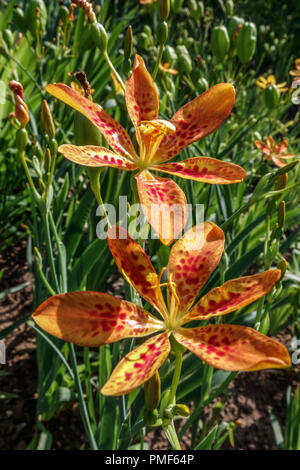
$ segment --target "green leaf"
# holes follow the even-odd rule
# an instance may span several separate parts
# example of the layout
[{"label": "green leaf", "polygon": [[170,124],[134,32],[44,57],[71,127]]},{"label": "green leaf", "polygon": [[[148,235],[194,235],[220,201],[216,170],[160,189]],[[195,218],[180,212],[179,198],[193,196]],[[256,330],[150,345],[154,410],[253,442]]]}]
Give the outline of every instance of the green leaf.
[{"label": "green leaf", "polygon": [[216,425],[208,434],[202,441],[200,441],[194,449],[195,450],[211,450],[214,440],[215,440],[218,429],[218,425]]}]

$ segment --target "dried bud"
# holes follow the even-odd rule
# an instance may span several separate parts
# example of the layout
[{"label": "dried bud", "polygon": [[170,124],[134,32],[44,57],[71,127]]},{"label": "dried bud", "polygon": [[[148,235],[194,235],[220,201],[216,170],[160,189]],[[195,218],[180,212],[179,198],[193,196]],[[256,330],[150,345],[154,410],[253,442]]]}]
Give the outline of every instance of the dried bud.
[{"label": "dried bud", "polygon": [[278,217],[278,224],[280,228],[283,228],[285,223],[286,209],[285,205],[285,201],[281,201],[280,206],[279,204]]},{"label": "dried bud", "polygon": [[170,10],[170,0],[159,0],[158,3],[158,11],[160,19],[163,21],[167,20]]},{"label": "dried bud", "polygon": [[50,138],[54,138],[55,136],[55,128],[51,112],[49,108],[48,104],[46,100],[43,100],[42,104],[41,113],[41,121],[42,127],[44,134],[47,134]]},{"label": "dried bud", "polygon": [[95,23],[97,21],[96,18],[93,8],[92,4],[88,2],[85,0],[72,0],[73,5],[74,4],[85,11],[91,23]]},{"label": "dried bud", "polygon": [[12,90],[14,94],[16,107],[15,108],[15,113],[16,117],[20,123],[23,128],[28,124],[29,120],[29,111],[27,106],[23,99],[23,88],[21,84],[19,82],[15,81],[10,81],[9,84],[10,89]]}]

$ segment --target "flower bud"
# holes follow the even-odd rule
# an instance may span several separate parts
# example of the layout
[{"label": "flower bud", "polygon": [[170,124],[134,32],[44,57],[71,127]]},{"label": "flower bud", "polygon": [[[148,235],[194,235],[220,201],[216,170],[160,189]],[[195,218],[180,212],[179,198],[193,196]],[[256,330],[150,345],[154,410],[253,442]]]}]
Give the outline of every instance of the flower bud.
[{"label": "flower bud", "polygon": [[203,77],[204,78],[199,78],[196,84],[196,87],[199,93],[202,93],[209,89],[209,85],[206,79]]},{"label": "flower bud", "polygon": [[48,135],[51,139],[55,137],[55,128],[51,112],[49,108],[48,104],[46,100],[43,100],[42,104],[41,113],[41,123],[44,134]]},{"label": "flower bud", "polygon": [[278,224],[280,228],[283,228],[285,224],[286,211],[285,202],[286,201],[281,201],[280,206],[279,204],[278,215]]},{"label": "flower bud", "polygon": [[27,106],[23,99],[23,88],[21,84],[19,82],[15,81],[10,81],[9,84],[10,89],[13,91],[15,99],[15,114],[22,127],[24,127],[28,124],[29,120],[29,111]]},{"label": "flower bud", "polygon": [[187,417],[190,415],[190,411],[188,407],[189,406],[187,406],[183,404],[177,404],[173,406],[173,415],[176,416]]},{"label": "flower bud", "polygon": [[91,26],[94,41],[95,45],[99,48],[102,53],[106,53],[107,51],[108,39],[107,34],[103,25],[97,22],[93,22]]},{"label": "flower bud", "polygon": [[273,110],[277,105],[280,99],[280,93],[277,86],[274,84],[275,85],[270,85],[265,88],[263,92],[264,102],[266,106],[269,110]]},{"label": "flower bud", "polygon": [[213,54],[216,58],[218,61],[223,62],[224,59],[228,52],[230,44],[230,42],[227,30],[225,26],[217,26],[213,28],[211,36],[211,41],[210,43]]},{"label": "flower bud", "polygon": [[170,10],[170,0],[158,0],[158,10],[159,18],[163,21],[167,20]]},{"label": "flower bud", "polygon": [[233,36],[235,32],[236,32],[238,28],[241,29],[240,26],[244,24],[244,19],[236,16],[234,16],[230,18],[227,29],[228,29],[228,33],[231,41],[232,39],[233,41]]},{"label": "flower bud", "polygon": [[159,419],[158,410],[149,410],[145,409],[144,414],[144,421],[146,425],[151,426],[158,426],[160,425],[162,421]]},{"label": "flower bud", "polygon": [[145,405],[146,409],[151,411],[157,408],[158,405],[160,401],[161,391],[160,375],[159,374],[157,370],[156,372],[144,385],[144,393]]},{"label": "flower bud", "polygon": [[124,55],[125,59],[129,59],[131,57],[133,49],[133,34],[131,25],[130,24],[126,31],[124,45]]},{"label": "flower bud", "polygon": [[184,0],[172,0],[172,9],[175,14],[182,6],[183,2],[183,1]]},{"label": "flower bud", "polygon": [[232,0],[227,0],[225,4],[225,11],[227,16],[229,16],[233,14],[234,10],[234,4]]},{"label": "flower bud", "polygon": [[286,272],[287,268],[288,265],[286,260],[285,259],[284,257],[279,263],[278,262],[277,268],[280,269],[281,273],[281,279],[283,278]]},{"label": "flower bud", "polygon": [[160,45],[164,45],[166,43],[168,35],[168,26],[166,22],[164,21],[161,23],[160,23],[157,29],[157,36],[158,42]]},{"label": "flower bud", "polygon": [[17,133],[16,134],[16,146],[20,153],[24,151],[28,141],[28,135],[26,129],[22,127],[23,128],[18,129]]},{"label": "flower bud", "polygon": [[48,172],[50,171],[51,165],[51,153],[49,148],[46,148],[44,158],[45,171]]},{"label": "flower bud", "polygon": [[257,32],[255,24],[246,22],[243,26],[238,35],[236,39],[236,48],[238,57],[241,63],[244,64],[248,63],[252,58],[254,54],[256,48],[257,36]]}]

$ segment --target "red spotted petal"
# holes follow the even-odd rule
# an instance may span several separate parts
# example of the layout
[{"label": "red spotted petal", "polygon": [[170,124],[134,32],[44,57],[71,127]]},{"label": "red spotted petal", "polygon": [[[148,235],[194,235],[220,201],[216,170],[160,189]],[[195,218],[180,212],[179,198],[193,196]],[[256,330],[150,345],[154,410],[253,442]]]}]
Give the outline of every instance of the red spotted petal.
[{"label": "red spotted petal", "polygon": [[159,108],[159,100],[157,91],[152,77],[146,68],[143,60],[138,54],[135,57],[132,75],[130,77],[127,82],[125,95],[128,112],[135,127],[141,121],[148,121],[157,119]]},{"label": "red spotted petal", "polygon": [[285,152],[287,150],[288,146],[288,142],[285,138],[284,140],[280,141],[277,146],[279,154],[280,153]]},{"label": "red spotted petal", "polygon": [[229,163],[209,157],[196,157],[184,161],[168,163],[152,167],[153,170],[160,171],[178,176],[187,179],[191,179],[196,181],[200,181],[213,184],[228,184],[240,182],[244,179],[247,174],[245,170],[241,167],[232,163]]},{"label": "red spotted petal", "polygon": [[[224,246],[224,232],[212,222],[205,222],[194,227],[186,232],[181,239],[176,242],[173,246],[170,253],[168,268],[168,279],[176,283],[176,290],[180,303],[178,311],[179,315],[187,311],[193,303],[199,291],[215,269],[219,262]],[[168,294],[172,295],[169,289]]]},{"label": "red spotted petal", "polygon": [[187,221],[188,214],[187,207],[187,202],[183,192],[173,180],[154,176],[148,171],[142,171],[136,178],[139,197],[147,220],[157,233],[162,243],[166,245],[170,245],[177,236],[181,233]]},{"label": "red spotted petal", "polygon": [[155,288],[158,278],[157,274],[149,258],[140,245],[135,240],[131,238],[127,231],[123,227],[115,226],[109,229],[107,233],[110,250],[119,269],[126,279],[139,294],[156,308],[161,314],[161,311],[166,312],[166,307],[161,295],[157,295],[157,291]]},{"label": "red spotted petal", "polygon": [[181,327],[175,335],[176,340],[203,360],[212,366],[219,369],[234,371],[248,371],[265,369],[270,368],[282,368],[289,367],[291,363],[287,349],[280,343],[264,335],[249,327],[225,324],[215,324],[202,327],[185,329]]},{"label": "red spotted petal", "polygon": [[65,158],[75,163],[91,167],[101,167],[108,166],[121,169],[122,170],[136,170],[136,165],[132,163],[125,157],[118,155],[104,147],[90,146],[77,146],[69,144],[65,144],[60,146],[58,150],[63,154]]},{"label": "red spotted petal", "polygon": [[83,96],[75,90],[62,83],[58,83],[56,84],[50,84],[46,86],[46,90],[51,94],[73,108],[87,117],[101,132],[114,151],[128,157],[136,157],[136,154],[130,138],[124,128],[110,116],[98,105]]},{"label": "red spotted petal", "polygon": [[34,321],[44,330],[52,335],[64,340],[83,346],[96,347],[105,344],[114,342],[124,338],[146,336],[163,328],[163,323],[158,320],[143,309],[131,303],[104,293],[84,291],[85,292],[72,292],[64,294],[59,294],[48,299],[40,305],[33,315]]},{"label": "red spotted petal", "polygon": [[281,277],[281,272],[278,268],[254,275],[242,277],[237,279],[228,281],[221,286],[214,289],[204,296],[200,300],[182,319],[181,324],[187,323],[192,320],[202,320],[215,316],[227,314],[245,306],[255,301],[263,296],[271,290]]},{"label": "red spotted petal", "polygon": [[166,161],[174,157],[183,149],[192,143],[201,139],[215,131],[229,115],[234,104],[235,98],[234,88],[228,83],[222,83],[212,87],[198,97],[181,108],[177,112],[170,121],[177,129],[175,134],[165,136],[161,143],[156,156],[156,163]]},{"label": "red spotted petal", "polygon": [[153,337],[125,356],[114,369],[108,381],[101,390],[102,394],[107,395],[118,396],[126,394],[134,390],[151,378],[161,366],[167,357],[170,351],[170,344],[168,338],[168,333],[164,333]]}]

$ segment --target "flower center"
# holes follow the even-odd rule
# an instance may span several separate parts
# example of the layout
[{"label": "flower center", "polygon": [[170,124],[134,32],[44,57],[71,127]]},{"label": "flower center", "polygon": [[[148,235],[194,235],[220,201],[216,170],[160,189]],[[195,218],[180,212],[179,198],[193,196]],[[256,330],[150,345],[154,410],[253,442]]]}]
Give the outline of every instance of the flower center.
[{"label": "flower center", "polygon": [[136,129],[136,136],[139,146],[140,153],[139,158],[138,165],[141,170],[143,170],[149,167],[155,156],[158,148],[164,136],[169,133],[174,133],[176,130],[175,126],[171,123],[167,121],[163,120],[153,120],[151,121],[140,121]]}]

